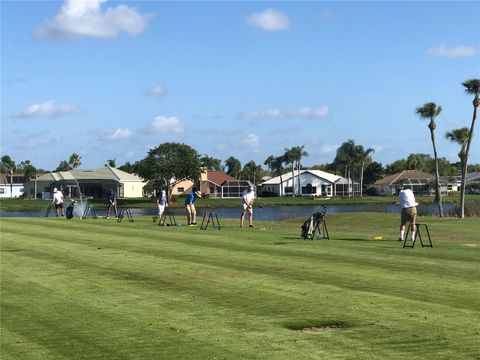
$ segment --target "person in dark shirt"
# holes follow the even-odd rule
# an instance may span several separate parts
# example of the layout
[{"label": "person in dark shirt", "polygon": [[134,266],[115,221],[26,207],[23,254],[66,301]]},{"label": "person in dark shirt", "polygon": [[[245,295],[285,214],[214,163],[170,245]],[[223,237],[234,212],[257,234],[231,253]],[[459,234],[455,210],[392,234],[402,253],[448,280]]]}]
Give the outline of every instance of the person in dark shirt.
[{"label": "person in dark shirt", "polygon": [[109,218],[110,210],[113,208],[115,215],[116,219],[118,217],[117,208],[117,197],[116,192],[112,189],[110,189],[108,196],[108,203],[107,214],[106,218],[108,219]]}]

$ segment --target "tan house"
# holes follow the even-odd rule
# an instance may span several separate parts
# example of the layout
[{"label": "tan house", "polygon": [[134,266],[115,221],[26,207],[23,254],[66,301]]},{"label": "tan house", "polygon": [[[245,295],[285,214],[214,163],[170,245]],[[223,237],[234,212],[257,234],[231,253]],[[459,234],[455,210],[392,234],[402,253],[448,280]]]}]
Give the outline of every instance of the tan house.
[{"label": "tan house", "polygon": [[[371,186],[376,189],[378,195],[396,195],[403,188],[409,188],[417,194],[430,194],[434,192],[436,179],[434,175],[418,170],[404,170],[402,172],[387,176],[379,180]],[[457,190],[452,188],[452,184],[449,185],[446,178],[440,178],[440,190],[442,194],[446,194],[450,190]]]},{"label": "tan house", "polygon": [[50,198],[54,188],[60,188],[66,197],[75,198],[83,197],[100,198],[106,198],[108,193],[111,189],[115,190],[119,198],[135,198],[143,196],[143,188],[146,183],[140,177],[109,166],[98,169],[88,170],[73,169],[69,171],[55,172],[42,175],[25,183],[24,190],[26,195],[33,197],[36,192],[37,197],[46,199]]},{"label": "tan house", "polygon": [[187,179],[178,182],[174,182],[174,184],[171,190],[171,195],[180,195],[187,194],[191,192],[194,185],[194,181]]},{"label": "tan house", "polygon": [[[231,198],[240,197],[243,191],[253,185],[249,180],[238,180],[231,176],[221,171],[212,171],[204,170],[201,175],[199,189],[203,196],[214,198]],[[171,193],[173,195],[181,195],[190,193],[195,185],[193,181],[189,180],[183,180],[174,184]]]}]

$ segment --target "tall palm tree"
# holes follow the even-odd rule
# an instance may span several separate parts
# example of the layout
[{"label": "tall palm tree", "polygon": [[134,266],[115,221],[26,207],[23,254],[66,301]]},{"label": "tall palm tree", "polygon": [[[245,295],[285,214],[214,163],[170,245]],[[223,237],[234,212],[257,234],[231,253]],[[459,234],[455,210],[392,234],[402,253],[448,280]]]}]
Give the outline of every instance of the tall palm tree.
[{"label": "tall palm tree", "polygon": [[357,156],[360,161],[361,165],[360,180],[360,197],[363,197],[363,183],[364,171],[365,163],[369,156],[369,155],[374,153],[376,151],[372,148],[367,148],[366,151],[362,145],[358,145],[356,148],[357,152]]},{"label": "tall palm tree", "polygon": [[[470,151],[470,147],[474,132],[474,128],[477,116],[477,110],[480,104],[480,79],[471,79],[461,83],[465,88],[466,94],[475,96],[472,103],[474,108],[473,115],[470,127],[468,139],[465,151],[466,151],[465,156],[465,162],[463,166],[464,173],[466,177],[467,171],[468,158]],[[465,193],[463,193],[463,197],[460,201],[464,203]],[[466,183],[462,183],[462,188],[465,188]],[[465,216],[462,214],[462,218]]]},{"label": "tall palm tree", "polygon": [[[349,197],[351,196],[350,184],[353,183],[353,170],[355,161],[357,157],[356,152],[356,148],[354,140],[350,139],[345,142],[337,149],[336,156],[334,160],[335,164],[339,165],[344,167],[345,178],[347,178],[348,184],[348,188],[347,192]],[[352,189],[353,191],[353,184]]]},{"label": "tall palm tree", "polygon": [[239,160],[232,156],[229,157],[229,158],[225,160],[225,164],[228,169],[227,174],[238,179],[239,176],[242,169],[241,164]]},{"label": "tall palm tree", "polygon": [[436,190],[435,202],[437,202],[439,210],[439,216],[442,217],[444,216],[443,211],[442,199],[441,197],[439,175],[438,159],[435,140],[435,133],[436,125],[435,120],[442,110],[442,106],[437,106],[434,102],[430,102],[416,108],[416,112],[420,117],[422,119],[426,119],[430,120],[428,126],[430,130],[432,144],[433,148],[435,163]]},{"label": "tall palm tree", "polygon": [[458,129],[455,129],[445,134],[445,138],[460,145],[461,149],[458,155],[460,159],[461,165],[461,181],[460,198],[460,202],[459,217],[464,219],[464,203],[465,195],[466,173],[464,170],[464,165],[466,162],[466,147],[468,142],[469,134],[469,129],[466,127]]},{"label": "tall palm tree", "polygon": [[292,196],[295,196],[295,191],[294,193],[295,185],[294,170],[295,158],[294,154],[293,147],[291,148],[285,148],[285,152],[283,156],[283,160],[286,165],[291,164],[292,172]]},{"label": "tall palm tree", "polygon": [[279,196],[283,196],[283,172],[284,170],[283,165],[285,161],[284,160],[284,156],[282,155],[283,156],[274,157],[273,161],[272,162],[272,170],[274,175],[280,176],[280,181]]},{"label": "tall palm tree", "polygon": [[295,162],[295,166],[297,170],[298,184],[298,195],[301,195],[301,188],[300,175],[301,161],[303,157],[307,157],[309,156],[308,152],[304,149],[305,145],[301,145],[303,146],[298,146],[294,147],[291,149],[293,157]]},{"label": "tall palm tree", "polygon": [[68,163],[69,166],[73,169],[74,169],[80,166],[81,164],[81,156],[75,153],[73,153],[70,157]]},{"label": "tall palm tree", "polygon": [[4,155],[1,159],[2,170],[10,174],[10,197],[13,198],[13,173],[14,173],[16,169],[16,165],[14,161],[8,155]]},{"label": "tall palm tree", "polygon": [[270,173],[271,176],[273,172],[273,164],[275,160],[275,156],[271,155],[264,161],[264,165],[266,165],[267,166]]}]

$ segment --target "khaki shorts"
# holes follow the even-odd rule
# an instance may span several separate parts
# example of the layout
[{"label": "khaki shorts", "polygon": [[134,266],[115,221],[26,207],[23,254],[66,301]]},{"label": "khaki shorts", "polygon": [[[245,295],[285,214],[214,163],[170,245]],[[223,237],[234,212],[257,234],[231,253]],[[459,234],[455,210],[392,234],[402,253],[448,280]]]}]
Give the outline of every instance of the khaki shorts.
[{"label": "khaki shorts", "polygon": [[416,207],[411,207],[407,208],[402,208],[401,215],[401,226],[406,225],[407,222],[409,222],[413,224],[415,224],[416,221],[417,211]]},{"label": "khaki shorts", "polygon": [[245,204],[242,204],[243,212],[247,212],[248,211],[249,213],[253,213],[253,207],[251,207],[249,208],[247,204],[243,203]]}]

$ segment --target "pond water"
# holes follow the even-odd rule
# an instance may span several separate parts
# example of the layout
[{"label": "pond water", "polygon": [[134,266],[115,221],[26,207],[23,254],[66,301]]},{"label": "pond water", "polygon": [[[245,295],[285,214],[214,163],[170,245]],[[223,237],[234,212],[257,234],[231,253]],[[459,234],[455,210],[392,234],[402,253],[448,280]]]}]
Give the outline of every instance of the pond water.
[{"label": "pond water", "polygon": [[[259,207],[255,207],[254,212],[254,218],[258,220],[280,220],[294,218],[300,218],[309,216],[313,213],[320,210],[322,206],[291,206]],[[327,214],[331,214],[353,212],[369,212],[392,213],[399,213],[400,209],[398,205],[392,204],[385,204],[381,205],[333,205],[327,206]],[[240,218],[240,208],[197,208],[197,217],[201,217],[206,212],[215,212],[221,218]],[[45,217],[45,212],[5,212],[0,214],[0,217]],[[436,205],[432,204],[423,204],[418,207],[418,215],[421,216],[437,214],[438,209]],[[131,208],[132,216],[152,216],[157,215],[157,209],[152,207],[147,209]],[[452,214],[457,204],[444,204],[444,210],[445,214]],[[181,208],[175,208],[171,211],[177,216],[185,216],[185,211]],[[105,216],[105,210],[97,210],[97,216]],[[480,202],[474,202],[476,207],[480,209]],[[49,216],[55,216],[52,210]]]}]

